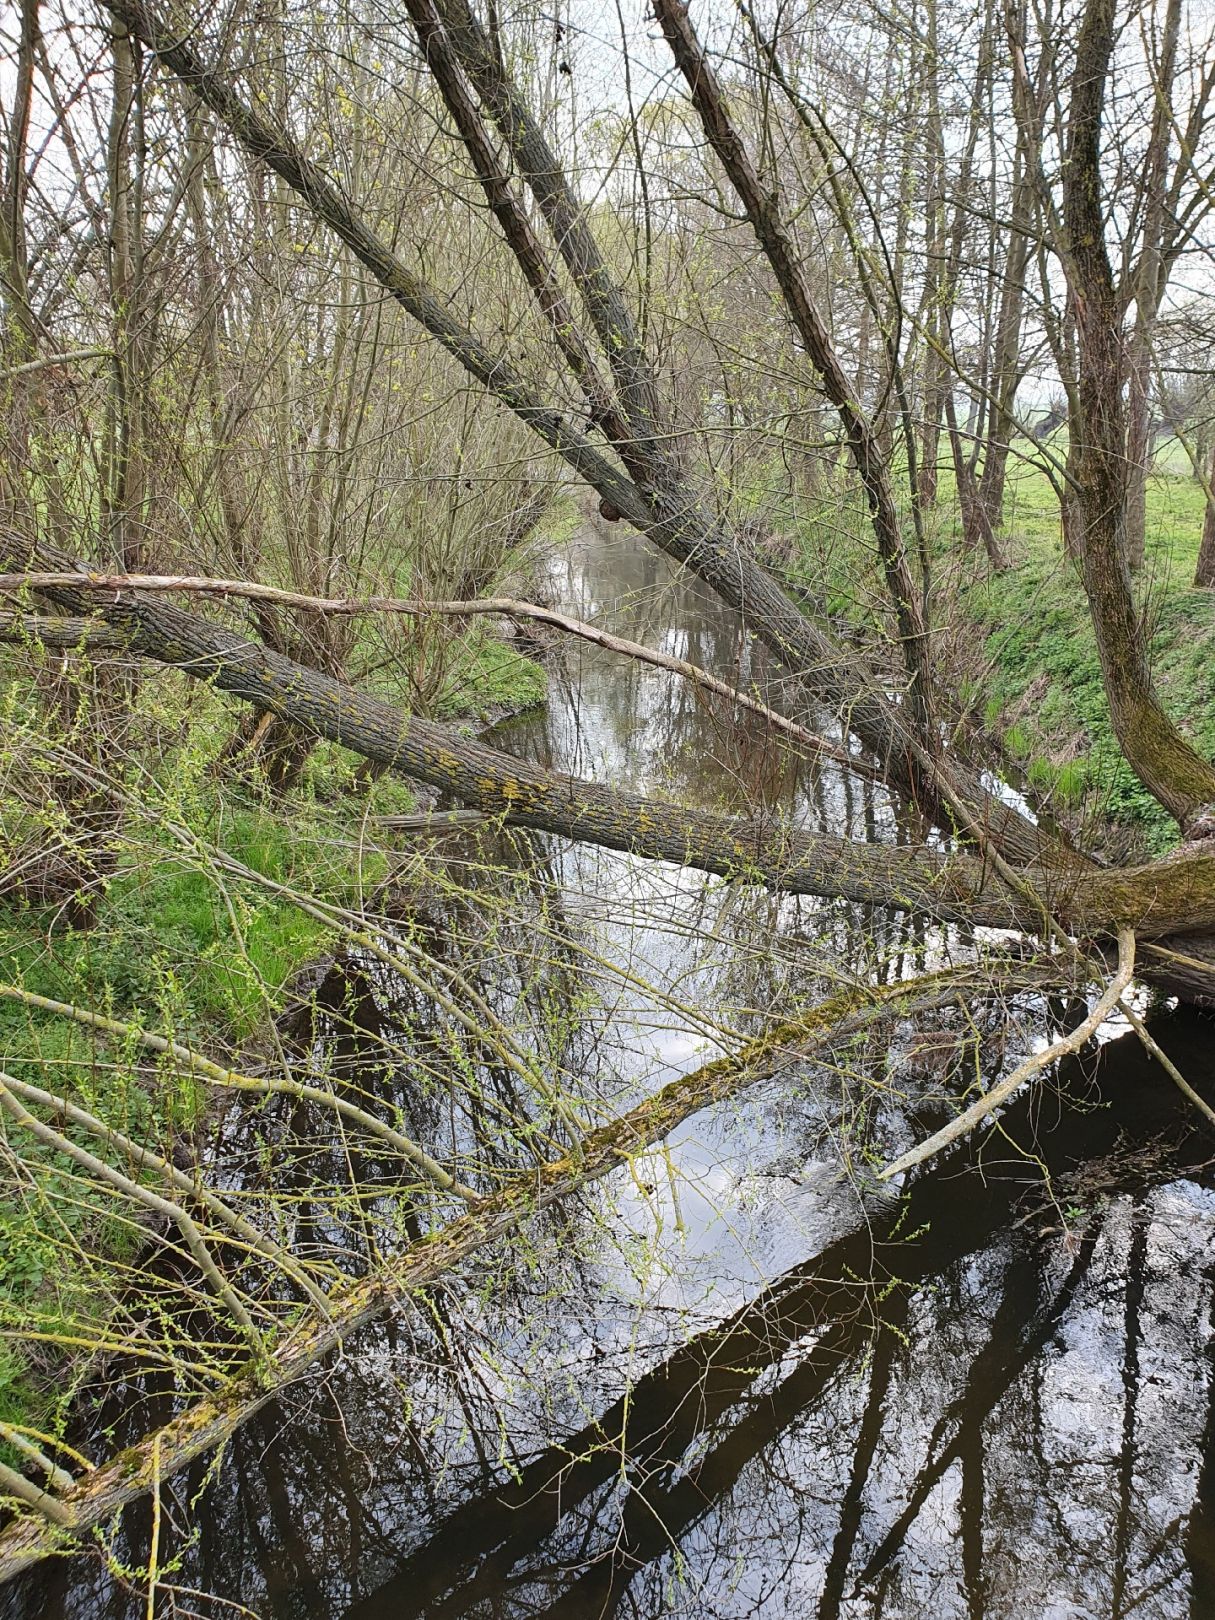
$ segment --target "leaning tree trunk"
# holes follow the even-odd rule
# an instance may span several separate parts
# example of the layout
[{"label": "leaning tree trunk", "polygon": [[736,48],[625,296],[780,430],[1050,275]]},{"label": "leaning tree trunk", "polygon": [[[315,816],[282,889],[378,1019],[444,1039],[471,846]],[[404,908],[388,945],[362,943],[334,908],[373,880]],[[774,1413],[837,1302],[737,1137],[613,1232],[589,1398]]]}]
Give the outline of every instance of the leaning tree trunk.
[{"label": "leaning tree trunk", "polygon": [[817,697],[836,706],[843,723],[883,760],[893,782],[945,827],[955,824],[955,805],[963,800],[1010,860],[1030,860],[1051,837],[987,789],[980,773],[953,756],[923,762],[937,752],[942,720],[930,698],[929,651],[919,595],[907,567],[887,466],[842,372],[778,213],[758,193],[750,161],[726,119],[717,87],[699,73],[700,45],[684,24],[683,61],[701,95],[710,95],[722,122],[713,128],[731,154],[731,177],[743,187],[791,314],[848,429],[850,451],[868,496],[875,537],[882,552],[909,676],[911,705],[888,699],[889,674],[859,662],[800,610],[737,541],[704,511],[695,491],[676,479],[652,439],[652,377],[634,340],[628,314],[590,235],[585,216],[542,135],[482,46],[482,36],[464,0],[441,0],[438,8],[460,60],[510,144],[589,310],[637,436],[626,445],[612,445],[626,466],[624,472],[562,412],[534,391],[504,355],[493,351],[453,317],[451,305],[420,279],[275,121],[250,105],[144,0],[113,0],[112,10],[228,127],[245,148],[286,181],[345,243],[388,292],[477,382],[517,415],[619,514],[718,593]]},{"label": "leaning tree trunk", "polygon": [[1145,786],[1186,831],[1206,831],[1215,800],[1215,768],[1189,744],[1163,710],[1151,676],[1142,625],[1133,598],[1125,545],[1128,486],[1126,461],[1125,356],[1121,307],[1106,247],[1106,224],[1101,178],[1101,124],[1115,37],[1115,0],[1088,0],[1079,36],[1068,133],[1068,160],[1064,166],[1064,256],[1076,317],[1079,419],[1072,424],[1073,448],[1068,462],[1074,471],[1078,510],[1084,523],[1082,568],[1114,729],[1130,765]]},{"label": "leaning tree trunk", "polygon": [[1196,588],[1215,588],[1215,445],[1213,445],[1206,479],[1206,498],[1202,536],[1194,581]]}]

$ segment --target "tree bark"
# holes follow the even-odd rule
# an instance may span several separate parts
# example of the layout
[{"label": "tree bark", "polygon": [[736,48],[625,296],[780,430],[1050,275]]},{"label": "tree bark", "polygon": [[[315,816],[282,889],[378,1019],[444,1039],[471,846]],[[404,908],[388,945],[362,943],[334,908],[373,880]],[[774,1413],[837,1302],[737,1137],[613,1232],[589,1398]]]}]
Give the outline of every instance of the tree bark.
[{"label": "tree bark", "polygon": [[1215,768],[1188,743],[1162,709],[1151,675],[1141,623],[1134,603],[1125,545],[1128,488],[1124,394],[1125,368],[1121,311],[1106,247],[1100,161],[1102,116],[1115,35],[1115,0],[1088,0],[1078,41],[1064,173],[1064,262],[1074,299],[1077,337],[1079,418],[1071,423],[1077,502],[1084,524],[1082,570],[1115,732],[1130,764],[1144,785],[1184,829],[1199,822],[1215,801]]},{"label": "tree bark", "polygon": [[1215,588],[1215,446],[1213,444],[1208,469],[1203,529],[1194,582],[1195,588]]},{"label": "tree bark", "polygon": [[[1193,971],[1177,970],[1177,991],[1196,1001],[1215,999],[1215,969],[1206,970],[1204,932],[1215,929],[1215,840],[1206,840],[1143,868],[1099,870],[1074,857],[1023,874],[1024,884],[1011,889],[982,857],[928,846],[885,846],[796,830],[772,817],[734,818],[667,803],[544,769],[416,717],[163,600],[128,591],[108,597],[81,588],[57,587],[43,593],[74,616],[98,608],[110,630],[122,631],[132,652],[173,666],[379,764],[430,784],[507,823],[686,866],[776,890],[892,907],[941,921],[1041,932],[1045,909],[1076,935],[1111,940],[1128,922],[1148,942],[1186,933]],[[20,541],[0,533],[0,556],[28,555]],[[43,546],[38,560],[61,567],[69,560]]]}]

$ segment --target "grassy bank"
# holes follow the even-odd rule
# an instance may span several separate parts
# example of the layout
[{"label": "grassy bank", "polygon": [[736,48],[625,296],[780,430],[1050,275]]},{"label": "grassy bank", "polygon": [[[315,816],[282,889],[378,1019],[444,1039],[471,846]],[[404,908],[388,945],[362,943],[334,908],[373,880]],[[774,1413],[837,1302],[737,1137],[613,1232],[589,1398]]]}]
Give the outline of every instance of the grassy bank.
[{"label": "grassy bank", "polygon": [[[955,693],[1048,809],[1089,823],[1085,836],[1118,857],[1163,853],[1176,841],[1177,828],[1128,768],[1112,730],[1086,598],[1077,575],[1064,557],[1057,495],[1043,472],[1014,458],[1008,485],[1004,542],[1012,563],[1007,573],[991,578],[984,557],[960,561],[961,529],[951,483],[943,478],[939,501],[925,516],[934,583],[933,619],[942,649],[954,658]],[[1181,446],[1164,447],[1147,489],[1146,565],[1136,584],[1148,631],[1154,676],[1166,708],[1202,752],[1215,757],[1215,592],[1192,589],[1204,514],[1204,492],[1191,476]],[[788,570],[835,614],[865,627],[890,626],[888,597],[864,514],[843,486],[832,495],[791,507],[782,517],[799,539]],[[905,532],[911,542],[911,514],[905,513]]]},{"label": "grassy bank", "polygon": [[[962,585],[958,605],[981,634],[989,669],[983,676],[985,724],[999,736],[1038,792],[1070,812],[1083,811],[1114,826],[1116,845],[1124,839],[1127,852],[1163,853],[1176,841],[1176,826],[1136,779],[1124,758],[1112,731],[1087,604],[1076,574],[1063,557],[1057,499],[1044,475],[1022,466],[1010,481],[1006,527],[1014,564],[1007,573]],[[1146,566],[1137,584],[1149,635],[1153,670],[1164,705],[1202,752],[1215,757],[1215,593],[1192,589],[1204,509],[1203,491],[1190,477],[1165,464],[1149,479]]]}]

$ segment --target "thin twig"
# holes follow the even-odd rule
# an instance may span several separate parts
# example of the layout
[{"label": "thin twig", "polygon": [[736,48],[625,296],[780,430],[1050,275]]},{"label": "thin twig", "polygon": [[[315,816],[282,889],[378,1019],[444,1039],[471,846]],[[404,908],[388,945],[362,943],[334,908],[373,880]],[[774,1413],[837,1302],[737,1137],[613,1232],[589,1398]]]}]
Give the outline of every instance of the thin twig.
[{"label": "thin twig", "polygon": [[29,1437],[26,1430],[0,1420],[0,1438],[34,1463],[47,1477],[50,1484],[60,1490],[71,1486],[74,1482],[72,1475],[60,1467],[50,1458]]},{"label": "thin twig", "polygon": [[137,1143],[67,1098],[8,1075],[7,1085],[19,1098],[54,1110],[140,1167],[152,1169],[164,1176],[180,1191],[197,1199],[219,1223],[227,1227],[249,1248],[278,1265],[318,1308],[325,1309],[326,1297],[292,1256],[233,1209],[200,1179],[195,1179],[145,1145]]},{"label": "thin twig", "polygon": [[1132,1006],[1127,1001],[1121,1001],[1119,1005],[1143,1045],[1150,1055],[1158,1061],[1181,1092],[1205,1117],[1215,1127],[1215,1110],[1189,1083],[1179,1069],[1162,1049]]},{"label": "thin twig", "polygon": [[92,1177],[108,1184],[137,1202],[171,1220],[177,1227],[200,1270],[236,1323],[253,1343],[260,1343],[262,1334],[211,1255],[209,1247],[197,1224],[183,1207],[126,1176],[29,1112],[9,1084],[9,1076],[0,1070],[0,1106],[39,1141],[68,1158]]},{"label": "thin twig", "polygon": [[222,1087],[263,1093],[277,1092],[330,1107],[361,1125],[366,1130],[389,1144],[444,1190],[453,1192],[467,1202],[474,1202],[481,1196],[474,1190],[460,1184],[411,1139],[343,1097],[319,1087],[279,1077],[256,1077],[244,1075],[208,1060],[191,1048],[122,1020],[37,994],[15,985],[0,983],[0,997],[65,1016],[83,1025],[138,1042],[153,1051],[174,1056],[193,1072]]},{"label": "thin twig", "polygon": [[[841,747],[774,710],[770,706],[697,665],[538,604],[510,598],[430,601],[386,596],[325,598],[240,579],[179,575],[81,573],[67,571],[0,575],[0,591],[41,590],[70,587],[100,591],[136,590],[153,593],[182,593],[265,602],[331,616],[391,615],[461,617],[494,616],[535,621],[618,654],[672,672],[754,714],[798,742],[873,780],[881,779],[878,771]],[[38,635],[37,621],[31,621],[31,634]]]}]

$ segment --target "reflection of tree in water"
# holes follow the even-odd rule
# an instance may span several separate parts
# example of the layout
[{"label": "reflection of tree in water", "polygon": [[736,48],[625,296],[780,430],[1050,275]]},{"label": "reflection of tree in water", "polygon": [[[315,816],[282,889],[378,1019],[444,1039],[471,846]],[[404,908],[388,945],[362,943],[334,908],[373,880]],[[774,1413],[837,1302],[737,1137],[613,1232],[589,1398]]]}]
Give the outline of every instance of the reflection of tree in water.
[{"label": "reflection of tree in water", "polygon": [[[922,1183],[910,1197],[906,1224],[930,1223],[916,1238],[872,1250],[868,1235],[851,1234],[734,1319],[665,1362],[597,1421],[533,1462],[520,1480],[469,1502],[351,1620],[385,1615],[783,1614],[795,1596],[824,1616],[1190,1613],[1185,1543],[1211,1545],[1211,1503],[1194,1497],[1210,1394],[1205,1342],[1215,1205],[1190,1182],[1118,1195],[1071,1242],[1001,1237],[1010,1189],[965,1190],[965,1230],[958,1229],[958,1192]],[[891,1274],[901,1282],[881,1304],[875,1336],[873,1283]],[[1151,1383],[1138,1365],[1146,1343],[1160,1346]],[[1112,1121],[1087,1118],[1084,1135],[1115,1134]],[[1122,1330],[1116,1344],[1099,1329],[1114,1320]],[[1057,1170],[1064,1154],[1044,1143]]]},{"label": "reflection of tree in water", "polygon": [[[795,809],[800,766],[785,744],[753,716],[736,714],[727,702],[661,673],[579,644],[566,650],[550,679],[561,700],[508,726],[501,734],[512,750],[549,765],[596,774],[606,758],[617,770],[623,760],[633,785],[658,787],[680,801],[757,812]],[[587,555],[577,549],[555,562],[554,592],[586,618],[609,617],[620,632],[763,692],[780,678],[768,659],[743,631],[736,616],[700,584],[643,547],[617,545],[607,554],[597,548]]]},{"label": "reflection of tree in water", "polygon": [[[1210,1324],[1215,1196],[1195,1178],[1150,1187],[1122,1142],[1180,1130],[1171,1104],[1122,1042],[1106,1049],[1101,1100],[1081,1081],[1081,1105],[1039,1118],[1038,1151],[1061,1196],[1084,1199],[1085,1211],[1044,1202],[1038,1171],[989,1140],[986,1177],[961,1176],[967,1154],[914,1185],[898,1215],[856,1220],[850,1193],[840,1192],[841,1235],[716,1325],[688,1338],[613,1298],[602,1271],[544,1243],[526,1275],[493,1258],[498,1295],[488,1302],[474,1279],[361,1336],[313,1385],[262,1413],[233,1441],[222,1488],[212,1488],[182,1579],[271,1615],[405,1620],[409,1616],[755,1615],[884,1616],[1203,1616],[1215,1526],[1210,1490]],[[1193,1146],[1176,1135],[1149,1174],[1171,1174]],[[1009,1138],[1028,1141],[1030,1104],[1004,1116]],[[1075,1165],[1102,1160],[1103,1185],[1066,1180]],[[182,1502],[204,1481],[201,1465],[178,1490]],[[44,1586],[48,1618],[67,1613]],[[124,1612],[80,1605],[74,1615]]]}]

